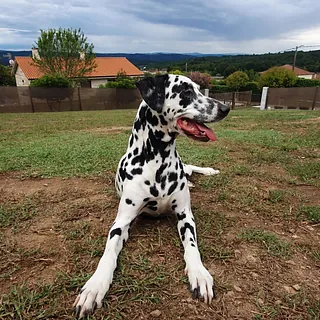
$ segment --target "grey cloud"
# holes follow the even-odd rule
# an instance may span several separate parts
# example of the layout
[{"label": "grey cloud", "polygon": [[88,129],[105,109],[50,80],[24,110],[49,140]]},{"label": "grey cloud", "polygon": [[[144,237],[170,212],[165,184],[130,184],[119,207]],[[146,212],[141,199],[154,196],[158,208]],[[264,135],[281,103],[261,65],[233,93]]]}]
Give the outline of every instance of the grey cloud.
[{"label": "grey cloud", "polygon": [[121,0],[115,1],[107,0],[43,0],[39,2],[34,2],[27,0],[0,0],[0,48],[29,48],[37,40],[39,29],[65,27],[81,28],[87,36],[89,41],[93,42],[97,51],[113,52],[117,51],[134,52],[164,51],[171,52],[188,52],[192,51],[209,52],[247,52],[251,50],[272,51],[285,49],[289,46],[293,46],[295,39],[287,36],[307,30],[318,28],[320,24],[318,13],[320,9],[320,2],[315,0],[244,0],[240,1],[232,0],[184,0],[164,0],[160,1],[150,0]]}]

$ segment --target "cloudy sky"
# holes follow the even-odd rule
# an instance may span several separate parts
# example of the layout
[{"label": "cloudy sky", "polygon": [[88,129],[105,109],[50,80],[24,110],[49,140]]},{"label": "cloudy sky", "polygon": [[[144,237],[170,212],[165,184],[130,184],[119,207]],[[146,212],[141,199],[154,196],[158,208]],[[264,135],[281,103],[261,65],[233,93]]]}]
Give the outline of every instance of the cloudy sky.
[{"label": "cloudy sky", "polygon": [[40,29],[56,28],[63,27],[81,28],[90,41],[94,44],[96,52],[175,52],[228,53],[252,53],[277,52],[299,45],[320,45],[320,0],[111,0],[43,0],[39,1],[23,0],[0,0],[0,49],[16,50],[21,49],[30,49],[37,39]]}]

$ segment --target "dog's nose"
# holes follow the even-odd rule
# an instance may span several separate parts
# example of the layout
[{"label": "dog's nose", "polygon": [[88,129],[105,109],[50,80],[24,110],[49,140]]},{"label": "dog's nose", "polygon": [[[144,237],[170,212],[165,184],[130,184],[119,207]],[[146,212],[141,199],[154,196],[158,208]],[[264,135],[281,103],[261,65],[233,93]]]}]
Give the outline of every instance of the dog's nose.
[{"label": "dog's nose", "polygon": [[219,120],[220,118],[220,120],[226,117],[228,114],[230,110],[230,107],[228,105],[221,103],[219,103],[218,106],[218,114],[217,116]]},{"label": "dog's nose", "polygon": [[228,105],[220,103],[218,107],[219,111],[224,114],[227,115],[229,113],[230,109],[230,107]]}]

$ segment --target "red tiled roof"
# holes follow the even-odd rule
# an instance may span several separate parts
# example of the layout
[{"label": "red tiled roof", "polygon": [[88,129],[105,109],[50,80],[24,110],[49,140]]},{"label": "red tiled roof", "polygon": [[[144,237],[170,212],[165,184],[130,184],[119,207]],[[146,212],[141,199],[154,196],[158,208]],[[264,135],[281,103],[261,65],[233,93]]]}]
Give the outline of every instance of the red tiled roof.
[{"label": "red tiled roof", "polygon": [[[96,69],[85,76],[89,78],[100,77],[114,77],[121,71],[125,72],[128,76],[142,76],[143,72],[141,71],[125,58],[123,57],[97,57],[94,62],[98,65]],[[23,72],[28,79],[35,79],[39,78],[44,75],[39,69],[38,67],[34,65],[31,57],[15,57],[15,61],[20,67]]]},{"label": "red tiled roof", "polygon": [[[297,76],[302,75],[314,75],[314,73],[297,67],[295,67],[294,70],[294,72]],[[288,64],[284,65],[279,67],[282,68],[292,71],[293,66]],[[267,71],[262,71],[264,72],[260,72],[260,74],[262,74]]]},{"label": "red tiled roof", "polygon": [[[295,74],[298,75],[312,75],[315,73],[296,67],[294,69]],[[280,67],[288,70],[292,70],[293,66],[288,64],[284,65]]]}]

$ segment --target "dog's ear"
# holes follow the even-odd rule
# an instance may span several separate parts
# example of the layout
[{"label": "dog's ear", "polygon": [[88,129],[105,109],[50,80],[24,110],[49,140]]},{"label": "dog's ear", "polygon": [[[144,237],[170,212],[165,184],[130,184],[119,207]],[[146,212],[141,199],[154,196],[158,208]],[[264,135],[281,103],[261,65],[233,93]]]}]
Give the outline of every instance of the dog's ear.
[{"label": "dog's ear", "polygon": [[168,74],[164,74],[166,75],[161,75],[153,77],[147,77],[137,82],[136,85],[139,90],[144,101],[148,104],[150,108],[159,112],[161,111],[164,104],[165,98],[165,89],[169,78]]}]

